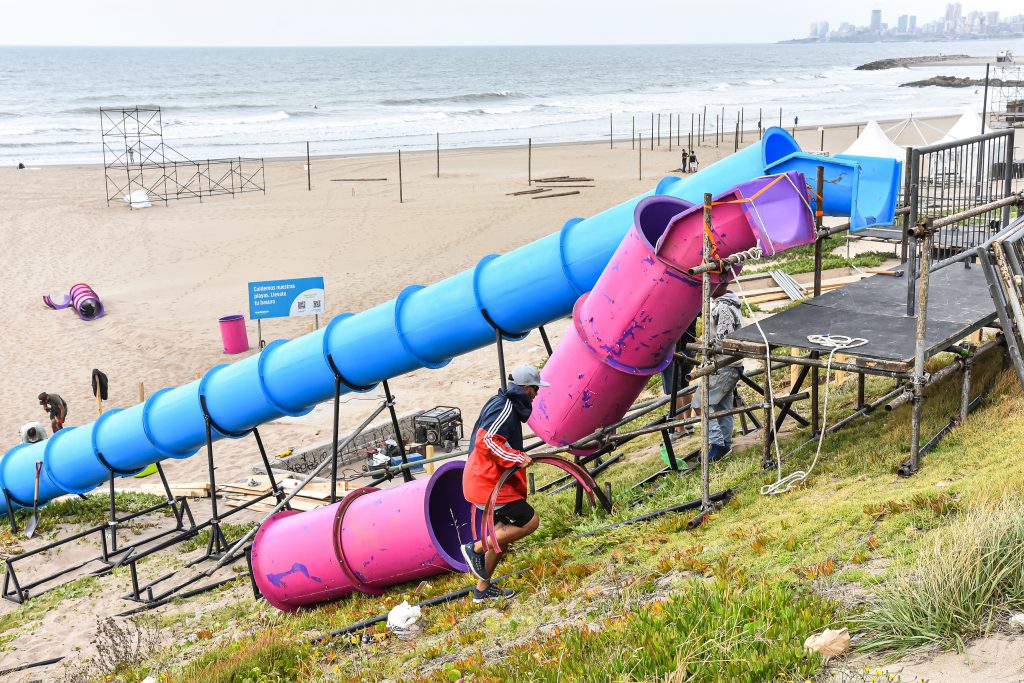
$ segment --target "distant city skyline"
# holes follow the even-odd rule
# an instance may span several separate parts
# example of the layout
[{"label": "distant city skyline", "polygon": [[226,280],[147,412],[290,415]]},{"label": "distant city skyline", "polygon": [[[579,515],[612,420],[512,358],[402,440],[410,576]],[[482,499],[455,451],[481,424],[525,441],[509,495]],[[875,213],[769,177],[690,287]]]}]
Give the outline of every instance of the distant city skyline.
[{"label": "distant city skyline", "polygon": [[946,3],[944,15],[921,23],[917,14],[899,13],[894,24],[884,20],[882,9],[871,9],[867,25],[859,26],[845,20],[834,27],[829,21],[811,22],[808,39],[820,42],[858,40],[869,41],[875,39],[903,40],[916,38],[929,39],[948,39],[952,40],[974,38],[1024,37],[1024,13],[1018,12],[1003,16],[999,10],[972,10],[965,12],[962,2]]}]

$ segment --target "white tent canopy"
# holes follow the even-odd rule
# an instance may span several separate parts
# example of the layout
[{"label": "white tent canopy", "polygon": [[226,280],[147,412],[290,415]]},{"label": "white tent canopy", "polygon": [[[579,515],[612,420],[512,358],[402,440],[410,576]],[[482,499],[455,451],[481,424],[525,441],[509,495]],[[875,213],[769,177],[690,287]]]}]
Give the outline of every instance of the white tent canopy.
[{"label": "white tent canopy", "polygon": [[945,135],[940,142],[950,142],[980,135],[982,127],[982,119],[972,108],[967,107],[961,116]]},{"label": "white tent canopy", "polygon": [[891,141],[875,120],[869,120],[857,139],[842,153],[851,155],[890,158],[900,161],[904,161],[906,156],[905,150]]}]

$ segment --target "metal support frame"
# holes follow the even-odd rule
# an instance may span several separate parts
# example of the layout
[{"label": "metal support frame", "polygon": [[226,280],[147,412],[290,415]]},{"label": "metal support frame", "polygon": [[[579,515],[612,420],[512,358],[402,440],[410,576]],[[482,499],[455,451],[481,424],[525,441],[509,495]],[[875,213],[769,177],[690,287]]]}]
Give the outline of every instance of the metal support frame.
[{"label": "metal support frame", "polygon": [[[264,445],[256,427],[240,432],[233,432],[218,425],[210,414],[204,394],[199,394],[200,406],[204,416],[208,473],[210,488],[210,518],[192,529],[191,537],[209,529],[209,537],[206,548],[202,555],[188,562],[182,568],[174,570],[144,584],[140,584],[137,563],[141,557],[132,557],[125,563],[130,567],[131,591],[123,597],[153,607],[180,593],[205,578],[205,574],[199,574],[158,593],[154,591],[155,587],[175,577],[181,569],[190,568],[209,560],[227,559],[231,545],[223,531],[222,524],[225,519],[271,497],[287,506],[283,490],[276,482]],[[270,490],[224,512],[219,509],[213,450],[213,431],[228,437],[237,438],[253,434],[271,485]],[[222,582],[193,589],[187,593],[193,595],[218,587]],[[169,543],[158,549],[163,549],[185,539],[175,539],[174,543]],[[235,557],[232,562],[241,558]]]},{"label": "metal support frame", "polygon": [[[124,564],[130,564],[167,546],[169,542],[176,543],[194,536],[196,525],[186,498],[174,496],[161,466],[157,462],[157,469],[166,497],[164,501],[134,513],[117,516],[114,482],[114,475],[131,475],[137,472],[124,472],[112,467],[100,454],[100,462],[104,464],[110,473],[110,484],[108,488],[110,515],[107,522],[72,534],[28,551],[6,558],[2,595],[6,599],[19,603],[43,594],[65,583],[58,583],[37,591],[38,587],[50,584],[94,562],[100,562],[102,566],[89,573],[94,576],[101,576]],[[98,538],[101,554],[24,583],[18,575],[18,565],[38,555],[87,538],[94,535]],[[118,548],[117,530],[120,525],[168,509],[172,511],[175,521],[175,526],[134,541],[129,545]],[[14,522],[13,509],[8,498],[9,519]],[[160,539],[166,539],[156,546],[145,547]]]}]

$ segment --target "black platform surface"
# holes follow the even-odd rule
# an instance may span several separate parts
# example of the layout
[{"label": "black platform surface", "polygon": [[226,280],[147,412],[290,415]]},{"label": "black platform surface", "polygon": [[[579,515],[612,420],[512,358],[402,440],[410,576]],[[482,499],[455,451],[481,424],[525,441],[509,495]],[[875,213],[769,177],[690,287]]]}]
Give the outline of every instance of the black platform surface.
[{"label": "black platform surface", "polygon": [[[913,362],[915,347],[916,317],[906,316],[907,281],[905,277],[875,275],[822,295],[759,321],[770,345],[793,347],[819,351],[823,348],[808,341],[807,336],[818,334],[843,335],[868,339],[868,344],[843,353],[847,355],[909,364]],[[930,356],[995,320],[995,312],[981,267],[976,264],[969,269],[960,264],[954,264],[930,274],[926,356]],[[727,349],[729,339],[764,344],[756,325],[750,324],[736,331],[723,342]]]}]

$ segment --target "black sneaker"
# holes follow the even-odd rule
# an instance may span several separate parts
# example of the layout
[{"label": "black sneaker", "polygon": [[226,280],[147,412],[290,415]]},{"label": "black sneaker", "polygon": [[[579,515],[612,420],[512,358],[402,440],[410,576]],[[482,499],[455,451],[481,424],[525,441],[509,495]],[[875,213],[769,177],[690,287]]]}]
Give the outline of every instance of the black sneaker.
[{"label": "black sneaker", "polygon": [[473,590],[473,603],[481,603],[489,600],[502,599],[509,599],[515,595],[514,589],[502,589],[494,585],[490,585],[485,591],[480,591],[475,588]]},{"label": "black sneaker", "polygon": [[490,577],[486,572],[485,559],[484,553],[480,553],[474,550],[475,542],[469,542],[461,546],[461,552],[471,573],[477,578],[484,581],[489,581]]},{"label": "black sneaker", "polygon": [[720,462],[731,453],[731,447],[718,444],[712,444],[710,448],[708,457],[709,463]]}]

